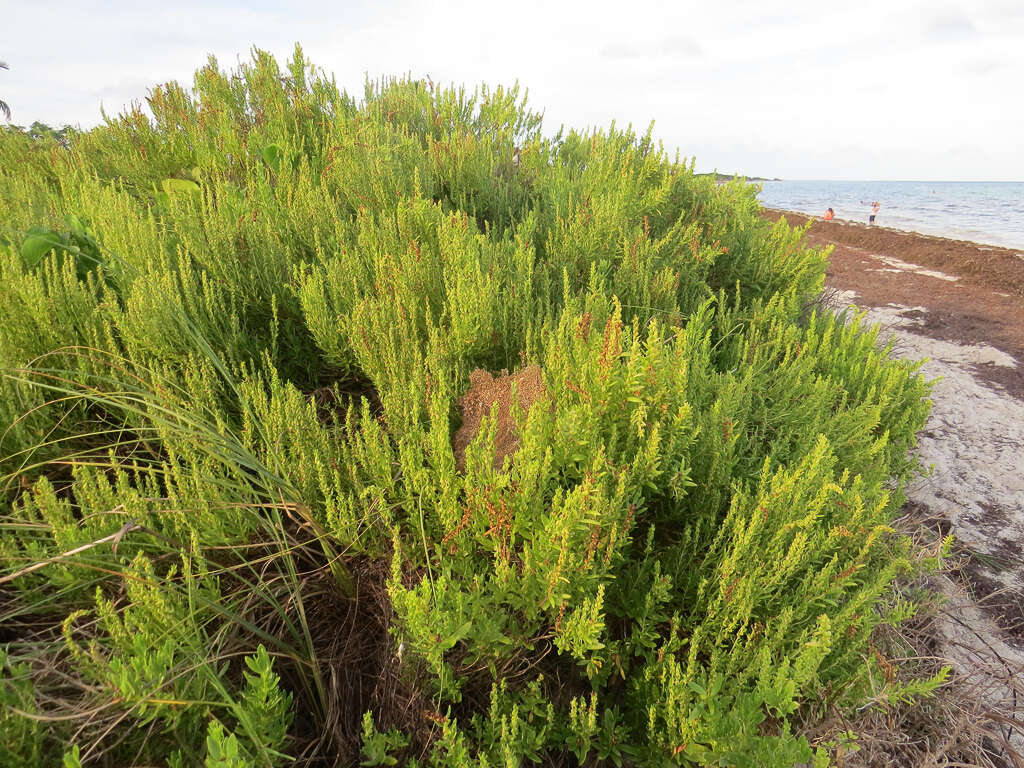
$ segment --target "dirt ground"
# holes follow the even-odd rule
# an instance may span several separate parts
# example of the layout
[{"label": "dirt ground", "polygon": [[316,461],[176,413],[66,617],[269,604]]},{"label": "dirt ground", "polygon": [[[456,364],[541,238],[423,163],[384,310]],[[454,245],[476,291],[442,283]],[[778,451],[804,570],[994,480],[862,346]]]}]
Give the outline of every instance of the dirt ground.
[{"label": "dirt ground", "polygon": [[490,415],[492,407],[497,405],[495,437],[494,469],[501,470],[505,457],[514,453],[519,448],[519,437],[515,416],[512,412],[512,406],[515,402],[521,413],[525,413],[534,402],[545,394],[540,367],[535,363],[513,374],[503,371],[496,377],[480,369],[471,372],[469,390],[459,399],[458,404],[462,418],[462,424],[453,437],[453,447],[457,466],[460,471],[465,471],[466,449],[479,432],[484,418]]},{"label": "dirt ground", "polygon": [[[1024,252],[843,221],[814,221],[805,236],[809,246],[834,246],[826,282],[836,311],[855,305],[895,343],[895,354],[911,359],[927,359],[921,371],[933,382],[931,417],[919,437],[918,456],[933,471],[907,489],[908,504],[901,525],[910,532],[925,524],[954,537],[954,567],[933,584],[945,599],[934,624],[938,652],[959,674],[959,683],[991,716],[987,727],[1005,748],[1006,765],[1024,765],[1019,755],[1024,752],[1024,324]],[[773,220],[784,214],[790,224],[806,224],[808,216],[766,209],[764,216]]]}]

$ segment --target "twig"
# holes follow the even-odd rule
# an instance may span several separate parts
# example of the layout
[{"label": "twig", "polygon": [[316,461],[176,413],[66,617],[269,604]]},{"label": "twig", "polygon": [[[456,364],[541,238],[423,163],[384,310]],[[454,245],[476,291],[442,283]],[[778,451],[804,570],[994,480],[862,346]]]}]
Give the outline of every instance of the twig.
[{"label": "twig", "polygon": [[149,530],[132,520],[125,524],[117,531],[109,535],[33,564],[14,573],[0,578],[0,585],[41,569],[46,566],[60,561],[108,542],[113,542],[113,550],[115,554],[118,545],[125,535],[131,532],[142,530]]}]

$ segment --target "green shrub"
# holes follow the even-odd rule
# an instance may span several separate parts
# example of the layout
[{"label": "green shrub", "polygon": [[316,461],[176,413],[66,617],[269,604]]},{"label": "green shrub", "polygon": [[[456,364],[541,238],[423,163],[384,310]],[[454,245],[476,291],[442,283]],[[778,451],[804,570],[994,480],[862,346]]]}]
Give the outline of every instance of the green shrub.
[{"label": "green shrub", "polygon": [[[137,109],[67,139],[67,146],[0,132],[0,300],[1,666],[0,744],[5,760],[44,765],[258,766],[331,764],[456,766],[533,763],[643,765],[827,765],[828,745],[810,744],[801,731],[825,710],[926,694],[942,681],[901,678],[872,644],[876,627],[912,614],[912,605],[888,612],[894,579],[921,560],[890,524],[916,466],[910,452],[929,407],[917,366],[894,360],[859,319],[814,311],[828,254],[802,246],[803,231],[761,220],[753,188],[738,181],[718,186],[629,128],[545,135],[517,88],[469,92],[406,79],[369,84],[358,104],[310,66],[298,49],[285,70],[262,51],[231,74],[209,61],[188,90],[172,82],[149,93],[150,118]],[[479,430],[454,447],[472,379],[506,390],[484,402]],[[540,370],[540,389],[521,393],[516,376],[472,377],[473,371],[521,371]]]}]

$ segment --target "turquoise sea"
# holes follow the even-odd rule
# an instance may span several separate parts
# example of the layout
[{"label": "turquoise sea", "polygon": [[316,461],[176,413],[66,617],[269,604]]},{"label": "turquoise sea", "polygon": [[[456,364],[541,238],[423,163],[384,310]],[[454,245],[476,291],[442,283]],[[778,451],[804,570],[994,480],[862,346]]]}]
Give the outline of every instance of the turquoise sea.
[{"label": "turquoise sea", "polygon": [[882,205],[875,224],[898,229],[1024,250],[1024,182],[813,181],[761,181],[760,203],[765,206],[820,216],[831,206],[839,218],[867,223],[871,202],[876,200]]}]

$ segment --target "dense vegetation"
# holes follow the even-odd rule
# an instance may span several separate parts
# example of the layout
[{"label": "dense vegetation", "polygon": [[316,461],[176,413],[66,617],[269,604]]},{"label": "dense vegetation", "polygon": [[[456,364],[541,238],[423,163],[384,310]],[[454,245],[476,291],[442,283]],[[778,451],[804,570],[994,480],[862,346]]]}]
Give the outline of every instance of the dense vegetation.
[{"label": "dense vegetation", "polygon": [[[915,466],[908,452],[928,410],[927,387],[912,365],[890,359],[872,331],[817,309],[827,254],[802,247],[802,232],[761,220],[752,187],[697,177],[645,135],[619,129],[547,135],[516,89],[465,91],[409,80],[370,84],[358,103],[310,67],[299,50],[285,69],[263,52],[231,74],[207,64],[189,91],[173,83],[152,90],[147,105],[66,140],[10,130],[0,136],[0,667],[0,763],[22,765],[435,765],[826,765],[834,743],[810,744],[804,734],[825,715],[910,697],[939,683],[904,677],[874,644],[881,626],[901,622],[915,609],[893,593],[894,579],[920,559],[889,525]],[[539,367],[543,389],[510,409],[515,449],[496,462],[497,404],[459,457],[452,445],[472,371],[518,371]]]}]

